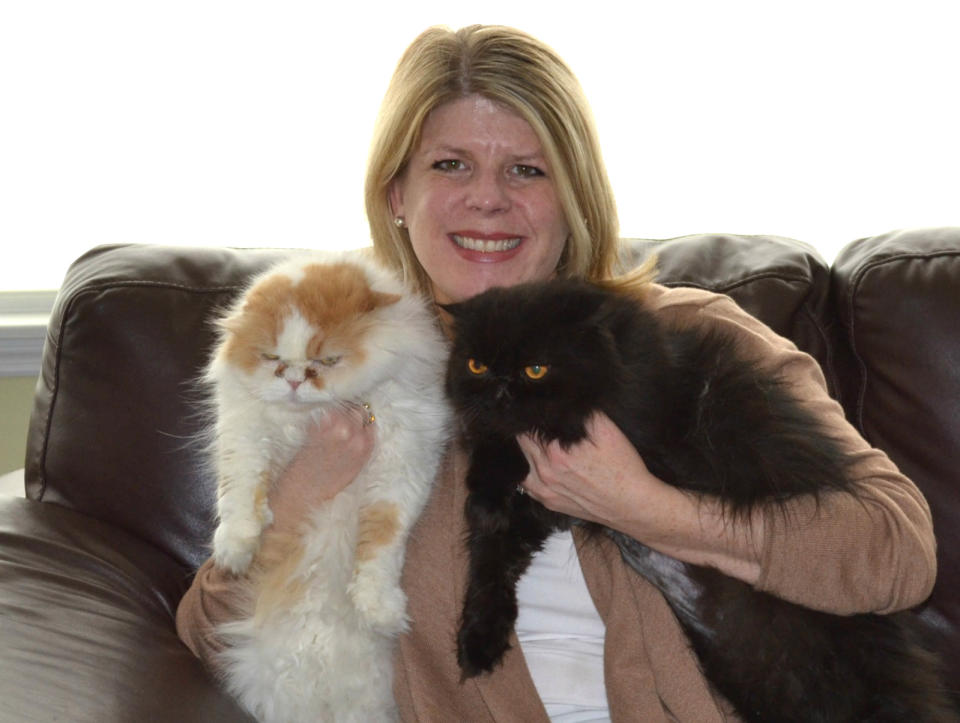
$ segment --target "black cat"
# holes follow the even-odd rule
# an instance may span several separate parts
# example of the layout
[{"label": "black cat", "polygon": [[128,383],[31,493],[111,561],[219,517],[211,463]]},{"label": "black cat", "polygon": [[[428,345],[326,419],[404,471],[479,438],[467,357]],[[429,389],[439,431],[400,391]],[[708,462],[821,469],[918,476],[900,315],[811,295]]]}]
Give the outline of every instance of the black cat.
[{"label": "black cat", "polygon": [[[462,303],[445,306],[454,320],[455,338],[448,369],[447,390],[461,419],[463,439],[470,453],[467,504],[469,580],[458,636],[458,661],[465,678],[492,670],[508,647],[508,637],[517,617],[516,583],[551,532],[581,521],[548,510],[516,489],[529,470],[515,438],[523,432],[568,446],[585,438],[585,422],[596,410],[606,413],[635,445],[651,472],[671,485],[724,498],[733,516],[747,514],[754,507],[833,489],[856,494],[847,474],[848,459],[837,443],[823,432],[782,381],[741,356],[732,340],[719,332],[668,328],[636,295],[581,281],[559,280],[491,290]],[[616,540],[626,561],[662,591],[692,643],[707,678],[749,721],[935,721],[959,719],[943,692],[935,657],[921,645],[914,614],[836,616],[808,609],[758,591],[711,568],[683,563],[658,553],[619,532],[591,525]]]}]

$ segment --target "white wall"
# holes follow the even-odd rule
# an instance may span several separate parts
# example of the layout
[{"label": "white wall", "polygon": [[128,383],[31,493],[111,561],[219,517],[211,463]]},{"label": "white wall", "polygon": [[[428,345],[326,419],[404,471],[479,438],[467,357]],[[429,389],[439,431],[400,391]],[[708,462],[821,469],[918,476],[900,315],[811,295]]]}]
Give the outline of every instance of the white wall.
[{"label": "white wall", "polygon": [[592,100],[620,208],[623,235],[661,237],[708,231],[785,234],[813,243],[829,258],[848,240],[905,226],[960,225],[960,152],[956,2],[858,0],[622,2],[618,0],[571,3],[491,0],[474,7],[437,0],[397,3],[388,11],[364,3],[143,0],[30,1],[0,3],[0,231],[5,261],[0,266],[0,289],[55,288],[69,260],[97,243],[123,242],[301,246],[359,246],[368,242],[362,207],[363,168],[374,115],[396,60],[410,40],[427,25],[497,22],[524,28],[556,47],[576,71]]}]

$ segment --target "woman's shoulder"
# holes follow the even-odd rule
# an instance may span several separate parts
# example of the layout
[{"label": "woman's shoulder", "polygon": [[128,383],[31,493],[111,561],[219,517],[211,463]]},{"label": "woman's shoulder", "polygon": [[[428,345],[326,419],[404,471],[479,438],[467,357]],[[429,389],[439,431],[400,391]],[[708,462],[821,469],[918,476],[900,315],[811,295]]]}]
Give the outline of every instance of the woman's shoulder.
[{"label": "woman's shoulder", "polygon": [[737,316],[744,315],[749,316],[730,296],[702,288],[683,286],[668,286],[655,282],[650,284],[645,298],[650,307],[658,311],[669,311],[677,313],[706,311],[709,315],[729,315]]},{"label": "woman's shoulder", "polygon": [[645,301],[647,307],[667,323],[679,326],[697,325],[703,328],[710,328],[742,338],[748,346],[758,345],[792,351],[797,349],[791,341],[779,335],[758,319],[743,309],[729,296],[704,289],[689,287],[670,287],[654,283],[649,288]]}]

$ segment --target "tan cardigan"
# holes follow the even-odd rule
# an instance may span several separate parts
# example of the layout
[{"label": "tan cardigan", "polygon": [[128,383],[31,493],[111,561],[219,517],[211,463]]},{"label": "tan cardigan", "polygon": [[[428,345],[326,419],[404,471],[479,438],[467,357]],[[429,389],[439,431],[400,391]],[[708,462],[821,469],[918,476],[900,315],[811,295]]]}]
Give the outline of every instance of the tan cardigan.
[{"label": "tan cardigan", "polygon": [[[930,593],[935,575],[935,547],[929,509],[918,489],[902,475],[882,452],[870,448],[845,420],[841,407],[828,397],[820,369],[812,359],[741,310],[728,298],[697,290],[654,287],[648,302],[665,318],[676,323],[717,325],[737,335],[744,352],[764,360],[796,385],[797,392],[850,447],[857,459],[853,472],[863,485],[859,500],[840,494],[828,495],[816,508],[806,498],[791,502],[791,515],[763,515],[765,545],[758,553],[762,568],[757,587],[792,601],[835,613],[888,612],[918,604]],[[403,721],[548,721],[515,636],[501,668],[490,675],[460,683],[453,638],[466,584],[466,552],[463,544],[466,459],[456,450],[448,454],[427,508],[411,534],[402,584],[408,596],[411,631],[399,639],[394,688]],[[614,721],[682,721],[692,723],[737,720],[726,702],[709,688],[674,616],[658,591],[623,565],[614,545],[604,538],[579,548],[580,560],[591,596],[606,626],[605,677],[611,716]],[[213,625],[237,615],[236,587],[208,561],[200,570],[178,609],[177,628],[181,639],[209,665],[220,646],[212,634]]]}]

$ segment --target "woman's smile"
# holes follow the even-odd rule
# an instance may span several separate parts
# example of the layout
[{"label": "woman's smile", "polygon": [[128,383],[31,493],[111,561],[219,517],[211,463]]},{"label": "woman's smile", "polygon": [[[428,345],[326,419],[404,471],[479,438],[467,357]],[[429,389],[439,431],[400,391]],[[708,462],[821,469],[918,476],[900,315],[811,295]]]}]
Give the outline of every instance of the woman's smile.
[{"label": "woman's smile", "polygon": [[518,248],[522,242],[522,237],[500,233],[488,234],[472,231],[456,233],[451,233],[450,236],[454,243],[462,250],[481,255],[475,259],[481,261],[495,261],[506,258],[505,254]]}]

